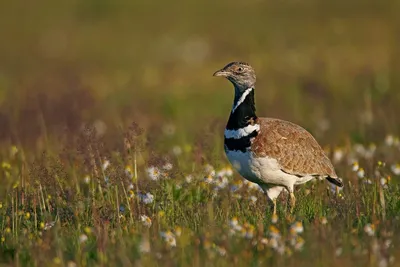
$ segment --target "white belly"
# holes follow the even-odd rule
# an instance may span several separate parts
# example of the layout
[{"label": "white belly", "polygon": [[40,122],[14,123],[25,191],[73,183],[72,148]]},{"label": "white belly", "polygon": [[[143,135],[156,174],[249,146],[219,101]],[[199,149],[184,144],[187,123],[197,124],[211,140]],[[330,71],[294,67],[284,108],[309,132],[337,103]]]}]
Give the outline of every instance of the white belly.
[{"label": "white belly", "polygon": [[293,187],[293,185],[298,184],[304,183],[314,178],[311,176],[302,177],[300,178],[294,175],[288,174],[282,171],[280,166],[277,160],[267,157],[259,158],[261,157],[255,158],[251,152],[230,151],[226,151],[226,155],[233,166],[244,178],[252,182],[260,184],[274,185],[278,185],[288,187]]}]

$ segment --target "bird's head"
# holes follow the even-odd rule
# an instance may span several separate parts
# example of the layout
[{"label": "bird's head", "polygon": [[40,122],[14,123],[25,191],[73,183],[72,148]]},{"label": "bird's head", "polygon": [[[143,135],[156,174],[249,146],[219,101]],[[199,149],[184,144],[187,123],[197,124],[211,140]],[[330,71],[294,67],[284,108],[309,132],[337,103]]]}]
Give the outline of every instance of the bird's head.
[{"label": "bird's head", "polygon": [[212,76],[221,76],[226,78],[233,83],[234,87],[240,90],[245,90],[252,87],[254,88],[256,81],[256,75],[254,70],[249,64],[242,62],[233,62],[230,63],[220,70],[216,71]]}]

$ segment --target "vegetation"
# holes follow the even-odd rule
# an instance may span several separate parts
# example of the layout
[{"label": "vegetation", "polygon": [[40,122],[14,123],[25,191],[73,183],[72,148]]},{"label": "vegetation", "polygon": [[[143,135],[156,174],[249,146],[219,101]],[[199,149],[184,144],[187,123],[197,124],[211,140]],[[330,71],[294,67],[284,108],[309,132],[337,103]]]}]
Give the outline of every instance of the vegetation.
[{"label": "vegetation", "polygon": [[[156,3],[100,0],[59,3],[52,1],[31,2],[9,1],[0,5],[0,129],[0,262],[15,266],[250,266],[397,266],[400,240],[400,187],[399,94],[398,94],[400,58],[397,49],[396,3],[353,3],[330,1],[319,4],[314,1],[289,2],[259,1],[172,1]],[[223,131],[232,103],[233,93],[228,82],[211,77],[213,72],[233,60],[249,61],[255,68],[259,78],[256,90],[256,102],[259,115],[282,118],[300,124],[310,131],[327,151],[346,186],[341,192],[324,181],[315,181],[296,188],[297,206],[293,214],[289,214],[286,206],[287,194],[279,198],[278,217],[272,217],[265,197],[256,185],[247,182],[230,168],[223,151]]]}]

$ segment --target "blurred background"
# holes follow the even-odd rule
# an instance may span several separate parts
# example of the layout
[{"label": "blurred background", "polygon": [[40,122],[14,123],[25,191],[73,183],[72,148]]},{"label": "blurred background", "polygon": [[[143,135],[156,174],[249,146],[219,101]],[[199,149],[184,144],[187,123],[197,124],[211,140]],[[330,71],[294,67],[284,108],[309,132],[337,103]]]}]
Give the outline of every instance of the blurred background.
[{"label": "blurred background", "polygon": [[[3,1],[0,6],[0,142],[42,148],[48,143],[55,143],[64,133],[78,133],[84,124],[93,124],[99,134],[112,141],[119,133],[134,121],[148,132],[151,145],[162,147],[165,142],[194,142],[200,139],[204,142],[218,135],[222,147],[222,133],[232,104],[233,89],[227,80],[212,78],[212,73],[231,61],[246,61],[255,67],[258,77],[256,96],[258,115],[282,118],[302,125],[327,144],[342,144],[349,141],[368,142],[384,138],[386,133],[399,133],[400,78],[398,74],[400,69],[398,9],[400,5],[394,1],[226,1],[151,1],[87,0],[83,1]],[[157,136],[160,132],[174,133],[174,140]]]}]

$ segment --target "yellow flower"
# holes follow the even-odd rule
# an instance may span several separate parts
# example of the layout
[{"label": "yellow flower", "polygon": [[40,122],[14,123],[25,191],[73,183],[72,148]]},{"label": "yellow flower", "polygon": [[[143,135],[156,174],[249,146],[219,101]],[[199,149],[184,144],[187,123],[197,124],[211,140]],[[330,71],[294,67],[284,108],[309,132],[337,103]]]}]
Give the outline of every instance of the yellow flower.
[{"label": "yellow flower", "polygon": [[1,165],[3,169],[10,170],[11,168],[11,164],[9,162],[3,161]]},{"label": "yellow flower", "polygon": [[272,233],[279,234],[279,231],[277,227],[273,225],[272,224],[269,228],[269,229],[271,232]]},{"label": "yellow flower", "polygon": [[296,234],[302,233],[304,230],[302,222],[295,222],[291,227],[290,229],[291,233],[295,235]]},{"label": "yellow flower", "polygon": [[175,229],[175,235],[179,237],[180,235],[181,237],[182,230],[180,226],[177,226]]},{"label": "yellow flower", "polygon": [[92,231],[93,230],[89,227],[85,227],[84,230],[84,231],[86,234],[90,234]]},{"label": "yellow flower", "polygon": [[192,151],[192,148],[190,144],[185,144],[184,146],[184,150],[187,154],[188,153]]},{"label": "yellow flower", "polygon": [[161,210],[161,211],[158,212],[158,216],[160,217],[164,217],[165,216],[165,212]]},{"label": "yellow flower", "polygon": [[54,264],[58,264],[57,265],[61,264],[61,259],[59,257],[55,257],[53,260]]},{"label": "yellow flower", "polygon": [[10,151],[11,157],[13,157],[18,153],[18,149],[15,145],[11,147]]},{"label": "yellow flower", "polygon": [[3,205],[2,201],[1,203],[0,201],[0,209],[2,209]]},{"label": "yellow flower", "polygon": [[358,171],[359,167],[359,165],[357,161],[355,161],[352,166],[352,170],[355,172]]},{"label": "yellow flower", "polygon": [[26,212],[25,214],[25,218],[28,219],[30,219],[31,216],[29,212]]},{"label": "yellow flower", "polygon": [[131,173],[132,173],[132,169],[128,164],[125,168],[125,171]]},{"label": "yellow flower", "polygon": [[9,227],[8,226],[5,230],[6,233],[10,233],[11,232],[11,228]]},{"label": "yellow flower", "polygon": [[5,242],[5,237],[3,236],[2,235],[1,240],[2,243]]}]

